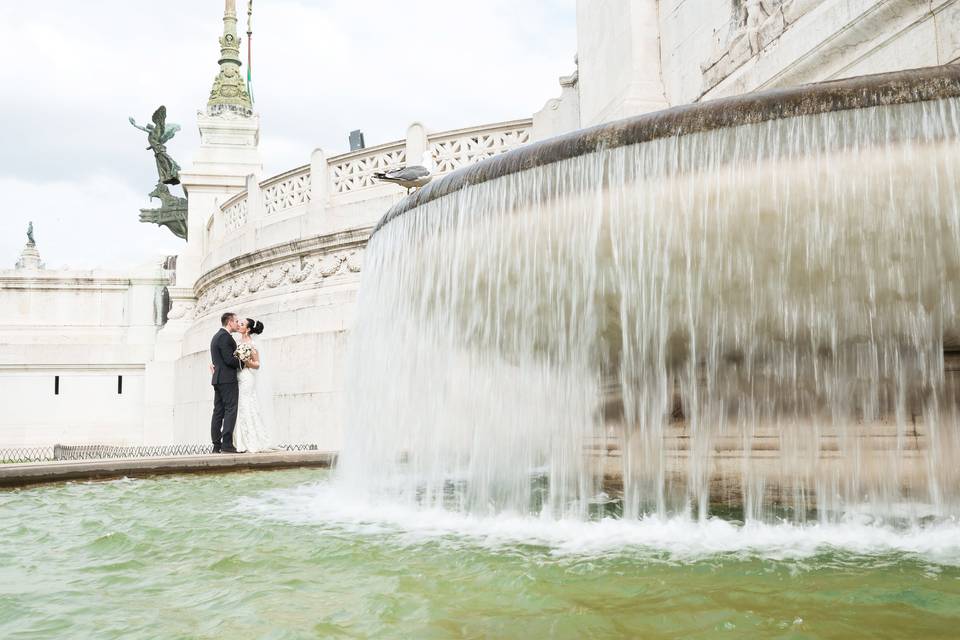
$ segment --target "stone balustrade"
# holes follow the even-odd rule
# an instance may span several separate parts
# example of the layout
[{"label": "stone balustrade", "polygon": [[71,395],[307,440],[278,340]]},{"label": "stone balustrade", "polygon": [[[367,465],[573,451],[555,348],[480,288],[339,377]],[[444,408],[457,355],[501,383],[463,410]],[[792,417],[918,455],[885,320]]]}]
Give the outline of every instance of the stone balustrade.
[{"label": "stone balustrade", "polygon": [[376,186],[380,184],[372,177],[375,172],[384,171],[407,164],[406,147],[404,140],[332,157],[329,162],[330,193],[336,195]]},{"label": "stone balustrade", "polygon": [[[247,189],[223,203],[207,225],[207,255],[216,254],[216,249],[249,230],[259,222],[260,226],[269,225],[278,220],[306,213],[310,210],[329,209],[371,201],[376,207],[376,217],[403,193],[396,186],[379,182],[373,177],[373,173],[419,162],[425,148],[431,151],[437,175],[442,175],[523,145],[530,141],[532,122],[530,118],[430,134],[419,124],[411,125],[406,139],[325,158],[322,151],[315,152],[314,161],[258,183],[249,182]],[[336,232],[364,224],[366,216],[355,225],[343,220],[338,228],[325,231]],[[218,257],[224,258],[242,254],[238,247]],[[220,263],[215,259],[208,267]]]}]

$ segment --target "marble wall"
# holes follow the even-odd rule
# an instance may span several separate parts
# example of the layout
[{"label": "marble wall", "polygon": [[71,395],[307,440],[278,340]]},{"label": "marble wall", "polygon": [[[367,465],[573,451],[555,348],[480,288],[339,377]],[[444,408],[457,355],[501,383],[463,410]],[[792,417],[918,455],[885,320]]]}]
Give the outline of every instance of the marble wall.
[{"label": "marble wall", "polygon": [[577,0],[578,62],[576,92],[565,91],[534,118],[538,139],[577,128],[551,115],[578,110],[580,128],[662,108],[754,91],[874,73],[960,62],[960,0],[646,0]]},{"label": "marble wall", "polygon": [[155,338],[162,318],[161,295],[170,275],[157,265],[125,272],[24,269],[0,271],[0,407],[4,407],[0,421],[0,448],[100,442],[136,445],[151,441],[151,435],[144,433],[143,408],[146,363],[153,358]]}]

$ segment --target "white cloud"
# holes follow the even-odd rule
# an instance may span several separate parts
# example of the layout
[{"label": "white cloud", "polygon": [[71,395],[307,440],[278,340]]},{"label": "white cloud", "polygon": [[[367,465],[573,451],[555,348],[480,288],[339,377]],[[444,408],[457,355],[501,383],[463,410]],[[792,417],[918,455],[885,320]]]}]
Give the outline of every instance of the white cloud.
[{"label": "white cloud", "polygon": [[[136,220],[155,181],[154,164],[141,133],[131,128],[125,118],[147,119],[158,104],[166,104],[170,120],[185,126],[168,148],[181,165],[187,168],[198,143],[194,113],[203,107],[215,72],[223,4],[221,0],[166,0],[162,5],[146,0],[99,0],[95,3],[49,0],[43,3],[3,2],[0,8],[0,115],[5,139],[0,142],[0,189],[4,196],[0,220],[0,266],[17,260],[27,220],[35,220],[39,249],[50,264],[130,263],[138,252],[175,253],[180,242],[168,232]],[[368,146],[402,138],[409,123],[419,120],[434,131],[529,116],[558,93],[557,76],[572,71],[575,46],[574,0],[488,0],[478,3],[441,1],[276,0],[256,2],[254,45],[254,88],[262,129],[262,147],[268,175],[307,163],[311,149],[322,146],[330,155],[345,150],[350,129],[363,129]]]}]

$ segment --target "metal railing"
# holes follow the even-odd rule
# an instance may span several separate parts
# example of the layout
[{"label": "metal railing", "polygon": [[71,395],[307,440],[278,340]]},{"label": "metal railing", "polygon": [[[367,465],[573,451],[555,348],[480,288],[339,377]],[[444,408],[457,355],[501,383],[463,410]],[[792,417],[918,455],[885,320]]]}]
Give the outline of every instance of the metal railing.
[{"label": "metal railing", "polygon": [[[189,456],[213,454],[212,445],[186,444],[173,445],[137,446],[84,445],[80,446],[58,445],[39,447],[0,449],[0,464],[61,461],[94,460],[122,458]],[[319,451],[317,444],[285,444],[275,447],[280,451]]]}]

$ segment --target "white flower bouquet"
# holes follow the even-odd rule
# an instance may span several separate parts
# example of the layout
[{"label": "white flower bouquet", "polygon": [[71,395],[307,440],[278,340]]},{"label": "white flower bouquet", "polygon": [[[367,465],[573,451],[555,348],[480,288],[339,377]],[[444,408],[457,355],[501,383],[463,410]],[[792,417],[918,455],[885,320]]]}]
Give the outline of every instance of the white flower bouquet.
[{"label": "white flower bouquet", "polygon": [[239,359],[241,363],[245,363],[251,359],[253,354],[253,348],[250,344],[244,343],[239,343],[233,355]]}]

